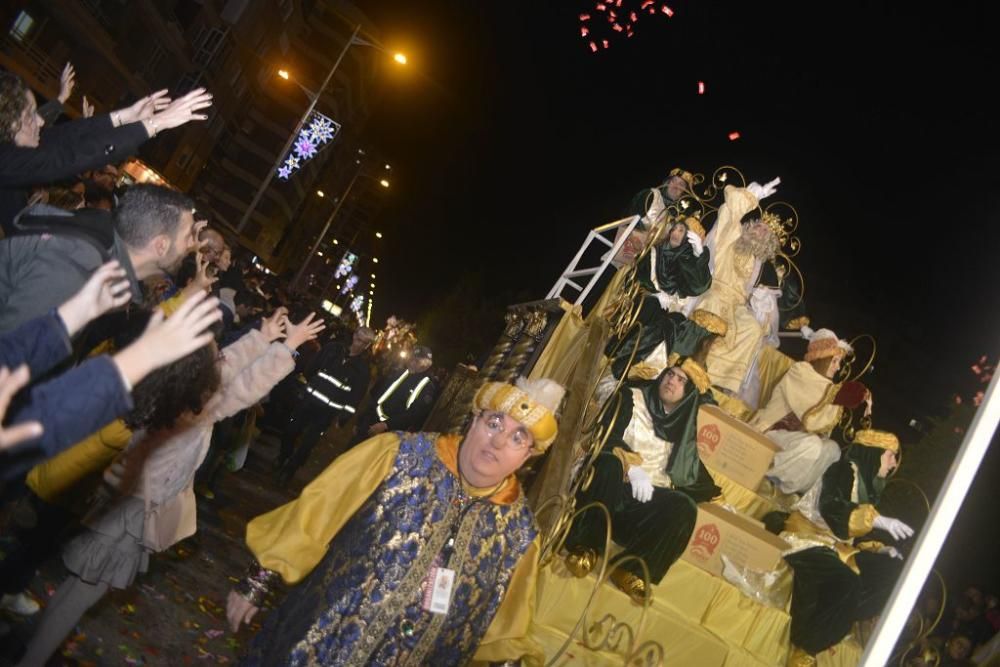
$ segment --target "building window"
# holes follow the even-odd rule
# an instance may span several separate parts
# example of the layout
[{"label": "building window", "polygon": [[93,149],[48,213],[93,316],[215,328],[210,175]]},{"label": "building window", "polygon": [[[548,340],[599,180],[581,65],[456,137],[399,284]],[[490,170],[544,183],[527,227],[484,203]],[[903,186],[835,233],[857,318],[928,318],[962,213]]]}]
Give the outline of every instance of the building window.
[{"label": "building window", "polygon": [[35,23],[34,17],[22,10],[16,18],[8,34],[18,42],[23,42],[29,34]]}]

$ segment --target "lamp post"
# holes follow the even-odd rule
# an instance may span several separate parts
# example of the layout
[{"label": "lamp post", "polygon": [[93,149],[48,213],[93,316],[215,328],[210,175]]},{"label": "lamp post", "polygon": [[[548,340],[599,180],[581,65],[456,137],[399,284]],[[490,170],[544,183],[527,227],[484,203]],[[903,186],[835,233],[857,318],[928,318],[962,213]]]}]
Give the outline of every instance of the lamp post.
[{"label": "lamp post", "polygon": [[[320,87],[315,93],[310,95],[310,103],[279,153],[275,163],[269,170],[239,222],[236,228],[237,233],[242,233],[252,214],[292,145],[313,112],[322,94],[332,79],[337,69],[352,45],[368,46],[387,53],[386,49],[379,44],[359,37],[362,25],[358,24],[341,51]],[[398,53],[393,56],[395,61],[402,65],[407,64],[405,55]],[[278,72],[280,77],[287,80],[291,77],[288,72],[282,69]]]},{"label": "lamp post", "polygon": [[[302,264],[290,284],[290,289],[295,290],[306,270],[309,262],[316,254],[320,245],[328,232],[339,211],[347,199],[359,177],[363,175],[362,173],[363,165],[359,165],[352,178],[348,184],[333,210],[328,217],[321,231]],[[380,185],[385,188],[389,188],[389,182],[385,179],[380,179]],[[357,232],[347,247],[349,248],[353,243],[356,238]]]}]

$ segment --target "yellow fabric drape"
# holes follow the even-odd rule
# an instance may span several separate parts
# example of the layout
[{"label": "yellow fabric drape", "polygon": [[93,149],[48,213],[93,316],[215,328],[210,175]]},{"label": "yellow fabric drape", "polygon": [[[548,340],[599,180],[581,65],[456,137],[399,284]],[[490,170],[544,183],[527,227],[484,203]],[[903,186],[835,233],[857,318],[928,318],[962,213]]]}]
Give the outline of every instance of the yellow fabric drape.
[{"label": "yellow fabric drape", "polygon": [[722,495],[711,502],[724,506],[728,505],[735,509],[741,514],[760,520],[769,512],[782,509],[781,505],[773,499],[763,496],[756,492],[748,489],[731,480],[722,473],[706,467],[715,484],[722,490]]},{"label": "yellow fabric drape", "polygon": [[564,314],[549,339],[529,375],[529,379],[549,378],[565,386],[571,375],[583,350],[582,343],[586,335],[585,325],[581,315],[581,307],[572,305],[564,300],[560,300],[560,307],[564,310]]},{"label": "yellow fabric drape", "polygon": [[533,542],[516,567],[506,594],[474,656],[473,664],[480,663],[500,662],[519,659],[525,664],[533,667],[544,663],[544,653],[541,647],[528,636],[536,607],[536,595],[541,537],[539,535]]},{"label": "yellow fabric drape", "polygon": [[769,402],[772,393],[778,383],[794,362],[792,358],[781,352],[776,348],[765,345],[760,350],[757,361],[757,373],[761,389],[757,405],[764,406]]},{"label": "yellow fabric drape", "polygon": [[305,578],[322,559],[331,540],[375,490],[390,472],[399,447],[399,437],[393,433],[383,433],[362,443],[339,457],[308,485],[303,490],[298,498],[268,513],[259,516],[247,523],[246,542],[251,551],[263,567],[278,572],[287,583],[294,584]]},{"label": "yellow fabric drape", "polygon": [[129,443],[132,433],[121,420],[116,420],[95,433],[52,458],[37,465],[28,472],[26,483],[37,496],[46,502],[55,503],[78,482],[89,475],[103,471],[112,461]]}]

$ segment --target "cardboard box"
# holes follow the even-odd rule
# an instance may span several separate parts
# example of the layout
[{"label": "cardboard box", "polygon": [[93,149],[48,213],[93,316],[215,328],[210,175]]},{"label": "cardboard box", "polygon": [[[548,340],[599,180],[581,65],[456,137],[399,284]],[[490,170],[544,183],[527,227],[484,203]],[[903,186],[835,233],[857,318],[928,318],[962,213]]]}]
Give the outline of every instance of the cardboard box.
[{"label": "cardboard box", "polygon": [[705,465],[751,491],[756,491],[770,466],[778,447],[759,431],[736,419],[717,406],[705,405],[699,409],[697,443],[700,456]]},{"label": "cardboard box", "polygon": [[721,577],[723,566],[721,557],[724,553],[736,566],[749,568],[761,572],[771,571],[779,566],[782,552],[790,547],[784,540],[766,530],[762,523],[710,503],[703,503],[698,505],[698,515],[695,527],[687,547],[682,555],[683,559],[715,576]]}]

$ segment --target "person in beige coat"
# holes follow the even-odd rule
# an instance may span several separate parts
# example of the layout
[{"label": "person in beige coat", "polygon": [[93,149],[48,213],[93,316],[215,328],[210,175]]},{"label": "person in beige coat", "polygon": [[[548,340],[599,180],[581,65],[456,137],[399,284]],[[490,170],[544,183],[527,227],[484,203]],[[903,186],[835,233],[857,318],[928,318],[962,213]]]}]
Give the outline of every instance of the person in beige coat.
[{"label": "person in beige coat", "polygon": [[119,493],[118,497],[83,520],[87,529],[65,547],[62,557],[71,575],[60,585],[40,619],[20,666],[44,665],[86,611],[112,587],[122,589],[131,585],[138,573],[147,570],[149,554],[164,550],[196,532],[196,502],[193,490],[194,474],[208,451],[214,424],[261,401],[279,381],[294,369],[295,348],[314,338],[325,326],[311,314],[297,324],[290,323],[283,308],[262,323],[260,330],[253,330],[217,354],[218,386],[209,397],[180,418],[170,429],[154,433],[137,433],[121,460],[114,462],[104,477]]}]

